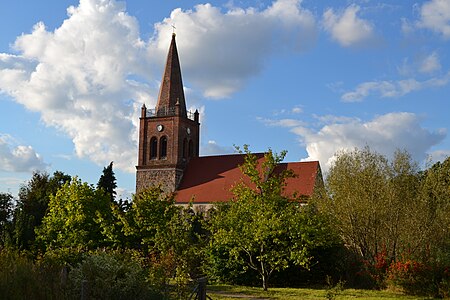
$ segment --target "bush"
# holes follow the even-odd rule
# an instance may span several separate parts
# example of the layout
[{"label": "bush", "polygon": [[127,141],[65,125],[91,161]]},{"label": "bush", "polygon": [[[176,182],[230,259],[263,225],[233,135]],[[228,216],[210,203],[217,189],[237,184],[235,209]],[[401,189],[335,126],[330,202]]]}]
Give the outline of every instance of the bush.
[{"label": "bush", "polygon": [[387,274],[387,282],[390,286],[402,289],[406,293],[408,294],[446,298],[450,297],[450,268],[437,265],[429,265],[413,260],[405,260],[403,261],[393,262],[389,267]]},{"label": "bush", "polygon": [[3,299],[65,299],[63,283],[61,279],[61,266],[43,261],[36,263],[24,253],[16,250],[0,249],[0,294]]},{"label": "bush", "polygon": [[421,294],[426,295],[430,293],[429,289],[432,284],[432,279],[430,275],[432,272],[431,268],[426,266],[419,262],[412,260],[405,260],[405,261],[392,262],[388,269],[387,274],[387,281],[389,285],[401,288],[405,292],[411,294]]},{"label": "bush", "polygon": [[75,268],[70,271],[69,276],[69,291],[71,298],[80,299],[83,293],[86,298],[93,299],[163,299],[162,295],[154,289],[152,289],[150,284],[146,281],[146,273],[137,259],[128,253],[109,252],[98,252],[89,256]]}]

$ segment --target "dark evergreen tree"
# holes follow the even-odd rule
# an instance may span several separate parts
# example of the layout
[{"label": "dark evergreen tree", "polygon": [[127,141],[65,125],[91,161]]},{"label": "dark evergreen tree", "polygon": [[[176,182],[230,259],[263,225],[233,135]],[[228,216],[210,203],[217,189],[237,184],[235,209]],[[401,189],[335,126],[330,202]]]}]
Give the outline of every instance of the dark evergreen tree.
[{"label": "dark evergreen tree", "polygon": [[69,175],[56,171],[51,178],[47,173],[35,172],[28,183],[20,187],[18,203],[14,212],[13,223],[14,228],[13,237],[14,238],[13,243],[20,249],[29,249],[35,240],[35,228],[41,224],[48,207],[49,199],[50,195],[54,195],[63,184],[71,179]]},{"label": "dark evergreen tree", "polygon": [[97,185],[97,189],[102,189],[107,193],[110,195],[111,201],[115,200],[116,193],[115,189],[117,188],[116,179],[113,169],[113,162],[111,162],[108,166],[103,168],[103,173],[100,178]]},{"label": "dark evergreen tree", "polygon": [[0,193],[0,246],[3,246],[9,239],[11,231],[11,225],[13,209],[13,196],[9,193]]}]

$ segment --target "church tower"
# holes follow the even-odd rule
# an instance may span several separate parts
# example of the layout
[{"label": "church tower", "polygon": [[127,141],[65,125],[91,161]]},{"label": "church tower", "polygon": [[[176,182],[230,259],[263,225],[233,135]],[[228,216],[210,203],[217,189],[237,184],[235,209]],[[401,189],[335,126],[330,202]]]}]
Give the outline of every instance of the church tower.
[{"label": "church tower", "polygon": [[180,66],[175,38],[175,34],[173,34],[161,83],[156,109],[147,109],[144,103],[141,109],[139,135],[138,162],[136,174],[136,193],[154,185],[160,185],[167,192],[172,192],[177,189],[183,175],[183,171],[191,158],[199,156],[199,141],[200,127],[198,110],[193,113],[187,111],[184,93]]}]

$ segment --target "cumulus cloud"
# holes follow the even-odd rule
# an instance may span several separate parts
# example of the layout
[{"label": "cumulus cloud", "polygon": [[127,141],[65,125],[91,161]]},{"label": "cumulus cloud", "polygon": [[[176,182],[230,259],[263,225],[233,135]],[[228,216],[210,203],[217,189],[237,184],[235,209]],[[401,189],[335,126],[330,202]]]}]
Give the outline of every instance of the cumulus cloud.
[{"label": "cumulus cloud", "polygon": [[335,159],[335,154],[337,151],[357,148],[362,148],[368,145],[371,149],[387,156],[390,158],[397,149],[406,150],[418,161],[424,160],[429,149],[443,140],[446,136],[446,130],[441,130],[437,132],[432,132],[422,127],[420,123],[421,119],[413,113],[402,112],[398,113],[390,113],[375,117],[373,120],[366,122],[356,118],[349,118],[326,116],[320,120],[331,122],[316,130],[303,126],[294,126],[289,129],[297,135],[305,146],[309,157],[304,160],[319,160],[323,169],[327,171]]},{"label": "cumulus cloud", "polygon": [[340,98],[345,102],[358,102],[363,100],[372,94],[377,94],[383,98],[391,98],[400,97],[412,92],[427,88],[438,87],[447,85],[450,81],[450,72],[440,77],[434,77],[427,80],[421,81],[412,78],[403,80],[393,81],[373,81],[361,83],[352,91],[344,93]]},{"label": "cumulus cloud", "polygon": [[324,28],[331,36],[333,40],[337,41],[340,45],[345,47],[356,46],[360,46],[369,42],[374,41],[375,37],[374,29],[374,25],[367,21],[357,16],[360,6],[352,4],[344,10],[340,12],[336,12],[331,8],[326,10],[323,15],[323,22]]},{"label": "cumulus cloud", "polygon": [[44,170],[48,166],[44,162],[42,158],[31,146],[17,145],[15,141],[11,136],[4,134],[0,134],[0,171],[19,172],[28,172],[36,170]]},{"label": "cumulus cloud", "polygon": [[249,78],[259,73],[262,69],[266,58],[280,51],[299,51],[309,48],[315,40],[316,32],[315,20],[311,12],[301,7],[301,0],[278,0],[268,7],[262,10],[251,8],[245,9],[234,7],[225,12],[220,9],[209,4],[198,5],[192,10],[185,10],[177,9],[171,12],[170,17],[155,25],[156,34],[150,43],[150,51],[156,54],[153,58],[159,63],[166,54],[168,44],[172,30],[172,23],[177,26],[177,43],[179,47],[183,71],[188,82],[202,89],[205,96],[213,98],[220,98],[227,97],[244,86]]},{"label": "cumulus cloud", "polygon": [[443,39],[450,39],[450,2],[447,0],[432,0],[423,4],[420,8],[420,17],[417,23],[417,27],[428,29],[442,35]]},{"label": "cumulus cloud", "polygon": [[81,0],[79,6],[67,8],[68,17],[60,27],[51,32],[46,29],[43,23],[36,24],[31,33],[19,36],[13,46],[19,55],[1,54],[0,59],[0,90],[10,95],[18,102],[30,110],[39,112],[44,123],[59,129],[72,138],[77,156],[86,157],[99,164],[114,160],[119,168],[132,171],[135,159],[136,129],[132,122],[137,122],[138,103],[151,102],[150,87],[128,78],[130,74],[145,76],[146,57],[145,44],[140,38],[137,21],[125,13],[124,5],[111,1]]},{"label": "cumulus cloud", "polygon": [[185,81],[190,83],[193,88],[210,97],[226,97],[241,88],[250,77],[260,72],[267,57],[281,50],[299,51],[311,45],[315,36],[315,20],[310,12],[302,8],[300,0],[279,0],[263,10],[234,8],[224,11],[209,4],[199,5],[192,10],[175,9],[169,17],[155,25],[155,34],[148,42],[141,39],[137,20],[126,12],[124,3],[111,0],[80,0],[79,5],[67,8],[68,17],[59,28],[49,31],[42,22],[36,24],[30,33],[19,36],[13,45],[16,54],[0,54],[0,92],[5,93],[30,110],[38,112],[45,124],[59,129],[73,140],[76,156],[87,158],[101,166],[113,160],[118,168],[133,173],[136,159],[137,132],[139,109],[144,102],[150,107],[155,105],[158,85],[170,40],[173,22],[177,27],[177,40]]}]

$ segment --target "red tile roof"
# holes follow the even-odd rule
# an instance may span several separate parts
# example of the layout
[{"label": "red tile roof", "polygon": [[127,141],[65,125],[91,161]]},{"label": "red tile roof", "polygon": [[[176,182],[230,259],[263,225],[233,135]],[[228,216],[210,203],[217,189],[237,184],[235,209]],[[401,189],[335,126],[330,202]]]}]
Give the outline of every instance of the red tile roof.
[{"label": "red tile roof", "polygon": [[[192,158],[185,170],[181,183],[176,193],[176,203],[187,203],[193,200],[193,203],[209,203],[229,201],[233,196],[229,189],[243,180],[249,184],[249,178],[241,173],[239,166],[243,164],[245,155],[241,154],[236,154],[232,155],[208,156]],[[284,169],[291,169],[296,175],[296,177],[287,179],[287,185],[284,192],[285,196],[289,197],[296,193],[299,195],[311,196],[315,185],[317,176],[321,176],[319,163],[316,160],[311,162],[297,162],[283,163],[278,166],[276,171],[280,172]],[[264,153],[256,154],[259,162],[264,161]]]}]

